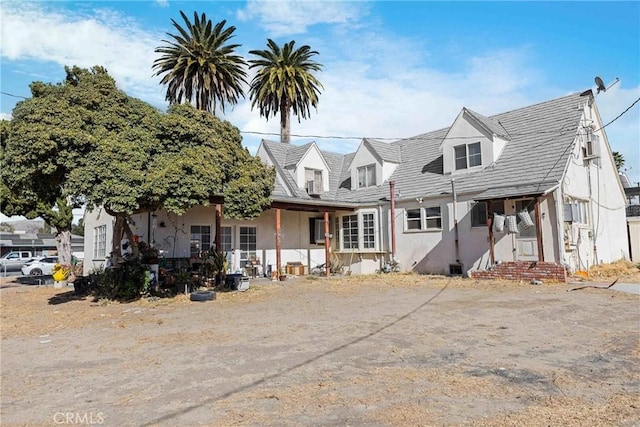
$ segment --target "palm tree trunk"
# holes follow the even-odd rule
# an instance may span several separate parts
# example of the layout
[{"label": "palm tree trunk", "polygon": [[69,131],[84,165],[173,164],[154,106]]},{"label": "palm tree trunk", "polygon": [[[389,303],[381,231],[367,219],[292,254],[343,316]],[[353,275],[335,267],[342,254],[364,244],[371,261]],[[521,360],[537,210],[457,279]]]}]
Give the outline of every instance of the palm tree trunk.
[{"label": "palm tree trunk", "polygon": [[290,111],[291,109],[289,104],[286,100],[282,100],[280,107],[281,127],[281,143],[286,143],[286,144],[290,143]]}]

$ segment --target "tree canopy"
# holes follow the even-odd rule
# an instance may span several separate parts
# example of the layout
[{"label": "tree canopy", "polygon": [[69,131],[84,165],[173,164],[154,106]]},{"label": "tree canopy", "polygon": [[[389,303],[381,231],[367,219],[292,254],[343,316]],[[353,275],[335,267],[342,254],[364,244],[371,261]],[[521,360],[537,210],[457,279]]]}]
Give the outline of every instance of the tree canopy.
[{"label": "tree canopy", "polygon": [[57,84],[35,82],[31,86],[33,97],[17,104],[10,122],[3,122],[1,127],[3,160],[0,191],[2,211],[8,214],[19,214],[31,217],[40,216],[59,230],[71,230],[72,216],[71,208],[85,203],[87,207],[103,206],[127,232],[127,217],[136,212],[161,209],[180,214],[194,206],[207,203],[215,196],[225,196],[225,215],[234,218],[254,218],[269,206],[275,173],[242,147],[239,131],[229,123],[188,105],[172,106],[166,114],[118,89],[114,81],[103,67],[96,66],[89,70],[76,67],[66,68],[67,76],[64,82]]},{"label": "tree canopy", "polygon": [[257,72],[250,85],[250,97],[252,101],[252,108],[257,106],[261,115],[268,119],[270,115],[280,114],[281,130],[281,142],[290,143],[290,117],[291,111],[300,119],[310,116],[310,105],[317,109],[318,99],[322,85],[312,72],[321,70],[322,66],[311,58],[319,53],[313,50],[306,44],[294,50],[295,41],[286,42],[281,49],[272,39],[267,40],[267,50],[251,50],[249,53],[258,57],[249,61],[251,69],[257,67]]},{"label": "tree canopy", "polygon": [[195,11],[193,22],[180,10],[186,29],[172,19],[172,23],[179,34],[166,33],[172,40],[162,40],[166,44],[154,50],[162,55],[154,61],[153,67],[156,71],[156,75],[163,75],[161,84],[167,85],[166,100],[172,104],[191,102],[199,109],[215,114],[217,106],[224,112],[226,103],[235,105],[240,97],[245,96],[241,85],[246,84],[245,60],[234,52],[241,45],[229,43],[235,30],[234,26],[225,27],[226,21],[221,21],[214,26],[203,12],[200,17]]}]

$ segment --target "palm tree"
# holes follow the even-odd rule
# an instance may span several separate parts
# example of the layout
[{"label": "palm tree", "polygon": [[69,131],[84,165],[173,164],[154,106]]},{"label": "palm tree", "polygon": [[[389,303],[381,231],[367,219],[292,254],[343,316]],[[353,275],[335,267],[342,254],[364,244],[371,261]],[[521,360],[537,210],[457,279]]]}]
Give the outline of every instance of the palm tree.
[{"label": "palm tree", "polygon": [[166,99],[172,104],[186,102],[194,104],[197,109],[205,110],[214,114],[218,104],[224,113],[226,103],[236,104],[240,96],[244,97],[242,85],[246,83],[245,60],[233,52],[240,44],[228,44],[235,30],[235,26],[230,26],[225,29],[226,19],[213,26],[211,22],[203,12],[200,18],[195,11],[193,25],[184,13],[179,11],[186,25],[186,30],[172,19],[173,26],[178,30],[179,35],[167,33],[173,40],[162,40],[165,44],[154,51],[163,55],[154,61],[153,68],[157,70],[156,75],[164,74],[161,81],[161,85],[167,85]]},{"label": "palm tree", "polygon": [[290,143],[290,115],[292,108],[300,123],[300,118],[307,118],[310,114],[309,104],[317,109],[319,89],[323,87],[311,71],[321,71],[321,65],[310,58],[318,53],[305,45],[294,51],[295,40],[290,41],[281,48],[269,38],[267,44],[269,50],[253,50],[248,52],[261,58],[249,60],[250,68],[259,67],[257,73],[250,84],[250,97],[252,101],[252,108],[257,105],[261,115],[269,119],[269,115],[280,113],[281,135],[281,142]]},{"label": "palm tree", "polygon": [[616,151],[612,152],[612,153],[616,168],[619,173],[621,169],[622,169],[625,163],[625,162],[624,158],[622,154]]}]

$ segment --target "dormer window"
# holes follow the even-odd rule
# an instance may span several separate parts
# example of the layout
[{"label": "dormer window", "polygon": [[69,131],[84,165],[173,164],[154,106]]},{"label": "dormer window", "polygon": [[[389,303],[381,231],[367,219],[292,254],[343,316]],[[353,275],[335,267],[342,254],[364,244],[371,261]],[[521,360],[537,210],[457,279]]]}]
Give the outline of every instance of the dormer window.
[{"label": "dormer window", "polygon": [[358,173],[358,188],[362,188],[374,186],[376,185],[376,168],[375,164],[371,164],[366,166],[360,167],[357,169]]},{"label": "dormer window", "polygon": [[477,143],[459,145],[454,147],[455,163],[455,169],[460,170],[470,168],[476,166],[480,166],[482,163],[481,142],[475,142]]},{"label": "dormer window", "polygon": [[322,170],[307,168],[305,168],[305,181],[307,192],[311,195],[319,195],[324,191],[323,187]]}]

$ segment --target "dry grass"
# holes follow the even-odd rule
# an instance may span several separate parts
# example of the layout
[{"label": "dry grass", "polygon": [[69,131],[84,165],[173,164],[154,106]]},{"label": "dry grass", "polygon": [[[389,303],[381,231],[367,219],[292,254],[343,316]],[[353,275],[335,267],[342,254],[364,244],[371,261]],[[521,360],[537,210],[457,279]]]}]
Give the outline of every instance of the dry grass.
[{"label": "dry grass", "polygon": [[615,279],[616,277],[621,282],[625,282],[640,283],[640,264],[634,264],[633,262],[625,260],[621,260],[613,263],[601,264],[593,267],[588,271],[587,280]]}]

